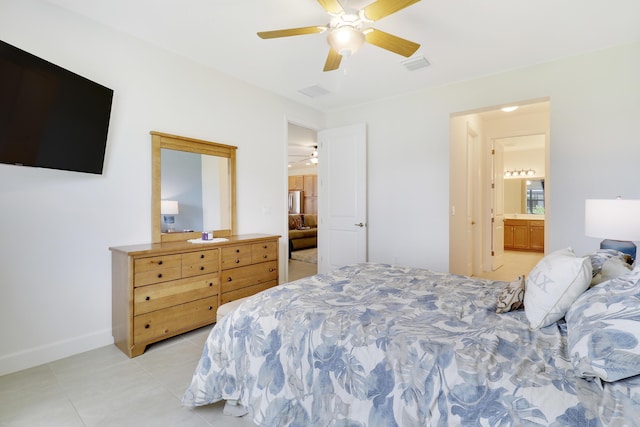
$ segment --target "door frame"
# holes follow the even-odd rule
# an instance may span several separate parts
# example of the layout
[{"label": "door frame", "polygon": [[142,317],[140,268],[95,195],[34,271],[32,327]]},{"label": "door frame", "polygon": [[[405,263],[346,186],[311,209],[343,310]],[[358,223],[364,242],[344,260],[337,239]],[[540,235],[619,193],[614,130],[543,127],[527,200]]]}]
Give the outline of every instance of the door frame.
[{"label": "door frame", "polygon": [[[548,225],[552,208],[549,198],[549,189],[552,184],[550,170],[550,101],[548,97],[528,100],[518,101],[516,105],[523,106],[544,103],[548,103],[546,126],[525,129],[525,125],[519,126],[515,125],[511,131],[506,131],[497,135],[489,134],[484,127],[484,119],[479,117],[484,113],[498,111],[504,105],[499,105],[472,110],[461,111],[450,114],[450,136],[449,205],[449,271],[456,274],[465,274],[467,263],[466,213],[468,192],[466,158],[467,139],[466,131],[468,123],[472,123],[474,127],[480,134],[482,150],[481,163],[482,200],[480,204],[481,211],[477,216],[481,222],[481,251],[482,271],[491,271],[491,254],[490,227],[492,203],[483,202],[490,199],[491,171],[491,148],[489,147],[491,139],[537,134],[545,134],[545,201],[546,221]],[[549,241],[550,227],[545,226],[545,247]]]},{"label": "door frame", "polygon": [[[289,281],[289,259],[288,255],[289,251],[288,226],[288,196],[289,192],[288,179],[289,175],[288,170],[288,157],[289,135],[289,124],[291,124],[312,130],[317,134],[320,130],[320,126],[311,124],[307,121],[284,116],[284,146],[283,153],[284,167],[283,192],[282,199],[284,216],[282,220],[282,230],[283,242],[280,246],[279,256],[282,261],[279,267],[279,271],[284,274],[279,274],[279,283],[285,283]],[[317,246],[321,243],[318,241]]]}]

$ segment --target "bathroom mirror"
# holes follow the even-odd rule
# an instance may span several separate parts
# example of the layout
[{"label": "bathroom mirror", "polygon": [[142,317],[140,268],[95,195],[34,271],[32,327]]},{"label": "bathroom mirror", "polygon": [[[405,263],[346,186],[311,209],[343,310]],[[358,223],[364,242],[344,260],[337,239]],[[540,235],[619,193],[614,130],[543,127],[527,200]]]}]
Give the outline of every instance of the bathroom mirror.
[{"label": "bathroom mirror", "polygon": [[[214,237],[224,237],[236,234],[236,202],[235,191],[236,147],[212,142],[155,132],[151,132],[152,138],[152,238],[153,242],[181,241],[201,237],[203,231],[213,231]],[[164,215],[161,209],[162,201],[177,202],[177,215],[173,212]]]},{"label": "bathroom mirror", "polygon": [[504,210],[505,214],[524,214],[545,215],[544,185],[544,178],[512,178],[504,180]]}]

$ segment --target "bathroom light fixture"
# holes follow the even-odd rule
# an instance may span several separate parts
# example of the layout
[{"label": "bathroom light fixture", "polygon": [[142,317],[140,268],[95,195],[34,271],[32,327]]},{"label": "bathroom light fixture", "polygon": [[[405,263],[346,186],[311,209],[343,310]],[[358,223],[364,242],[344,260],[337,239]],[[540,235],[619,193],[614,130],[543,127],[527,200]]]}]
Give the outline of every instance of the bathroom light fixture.
[{"label": "bathroom light fixture", "polygon": [[504,112],[511,112],[516,110],[517,108],[518,110],[518,106],[512,106],[508,107],[504,107],[500,109]]},{"label": "bathroom light fixture", "polygon": [[513,170],[505,170],[504,174],[504,178],[519,177],[523,177],[528,176],[530,177],[535,175],[535,170],[531,169],[524,170],[524,169],[519,170],[515,169]]}]

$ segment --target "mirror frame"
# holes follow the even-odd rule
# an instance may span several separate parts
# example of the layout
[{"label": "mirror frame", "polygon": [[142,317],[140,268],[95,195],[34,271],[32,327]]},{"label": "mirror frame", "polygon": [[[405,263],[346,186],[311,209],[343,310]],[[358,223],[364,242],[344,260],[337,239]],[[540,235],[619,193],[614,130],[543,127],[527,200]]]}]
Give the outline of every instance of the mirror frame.
[{"label": "mirror frame", "polygon": [[157,243],[175,241],[183,241],[201,237],[203,230],[192,232],[183,232],[163,233],[161,229],[161,148],[215,156],[229,158],[230,191],[231,229],[213,230],[215,237],[228,237],[236,234],[236,155],[237,147],[218,143],[168,134],[152,131],[152,178],[152,201],[151,206],[152,222],[152,242]]}]

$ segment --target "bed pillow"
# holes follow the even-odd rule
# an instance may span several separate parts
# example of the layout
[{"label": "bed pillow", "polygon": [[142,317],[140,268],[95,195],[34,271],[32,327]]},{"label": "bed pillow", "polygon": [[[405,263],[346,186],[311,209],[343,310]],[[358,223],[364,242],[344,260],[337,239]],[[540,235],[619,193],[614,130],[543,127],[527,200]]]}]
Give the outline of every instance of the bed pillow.
[{"label": "bed pillow", "polygon": [[592,267],[589,257],[577,257],[571,248],[566,248],[552,253],[544,257],[531,271],[526,281],[526,292],[524,296],[525,313],[531,328],[536,329],[550,325],[563,317],[576,298],[586,290],[590,284],[592,277]]},{"label": "bed pillow", "polygon": [[593,287],[578,298],[567,312],[566,317],[569,354],[576,375],[580,377],[595,377],[611,382],[640,374],[640,267],[636,267],[632,272]]},{"label": "bed pillow", "polygon": [[588,255],[592,265],[592,277],[591,286],[593,286],[604,281],[617,277],[620,275],[628,273],[632,268],[630,264],[630,256],[615,249],[601,249]]},{"label": "bed pillow", "polygon": [[523,304],[525,291],[525,275],[520,275],[506,286],[501,293],[498,298],[496,313],[498,314],[516,310],[521,308]]}]

